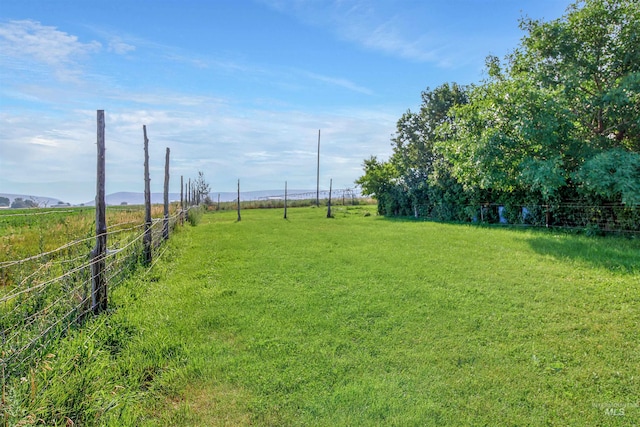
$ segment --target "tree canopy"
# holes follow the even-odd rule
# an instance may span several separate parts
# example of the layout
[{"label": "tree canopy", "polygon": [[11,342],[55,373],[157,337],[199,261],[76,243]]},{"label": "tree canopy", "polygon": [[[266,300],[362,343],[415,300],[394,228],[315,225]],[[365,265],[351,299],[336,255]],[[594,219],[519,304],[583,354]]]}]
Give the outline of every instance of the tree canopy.
[{"label": "tree canopy", "polygon": [[357,180],[364,192],[383,201],[383,213],[391,215],[426,215],[444,219],[471,219],[478,213],[467,208],[477,202],[528,205],[568,202],[640,204],[640,3],[634,0],[583,0],[570,5],[562,18],[547,22],[524,18],[519,23],[525,34],[520,43],[504,60],[490,55],[486,61],[487,78],[478,84],[465,87],[446,83],[432,90],[428,88],[422,93],[422,105],[418,113],[408,111],[398,120],[396,134],[391,140],[393,153],[387,162],[373,158],[365,162],[365,174]]}]

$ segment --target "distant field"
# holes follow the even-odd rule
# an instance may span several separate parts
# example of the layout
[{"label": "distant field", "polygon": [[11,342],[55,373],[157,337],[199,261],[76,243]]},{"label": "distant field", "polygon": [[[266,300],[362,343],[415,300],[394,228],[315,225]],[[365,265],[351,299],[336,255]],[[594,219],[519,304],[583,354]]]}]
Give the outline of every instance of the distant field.
[{"label": "distant field", "polygon": [[[14,261],[52,250],[79,239],[95,236],[95,209],[90,207],[70,207],[66,208],[16,209],[6,209],[0,210],[0,263],[7,261]],[[107,207],[107,224],[112,230],[124,224],[140,224],[144,222],[144,206],[139,206]],[[152,217],[159,218],[163,216],[163,206],[155,204],[152,208]],[[175,211],[175,205],[170,211]]]},{"label": "distant field", "polygon": [[[88,364],[69,374],[48,392],[56,400],[59,420],[67,413],[72,420],[120,425],[380,425],[452,426],[469,425],[633,425],[640,417],[640,311],[640,239],[590,238],[541,230],[518,230],[387,219],[372,215],[374,207],[337,208],[334,219],[326,219],[326,209],[293,208],[287,221],[277,209],[245,211],[239,223],[233,211],[205,214],[199,227],[188,227],[171,239],[171,255],[162,259],[149,277],[118,288],[113,297],[119,308],[108,321],[109,329],[90,338]],[[63,412],[80,396],[88,403],[81,410]],[[116,402],[106,412],[96,409]],[[47,398],[33,404],[44,406]]]}]

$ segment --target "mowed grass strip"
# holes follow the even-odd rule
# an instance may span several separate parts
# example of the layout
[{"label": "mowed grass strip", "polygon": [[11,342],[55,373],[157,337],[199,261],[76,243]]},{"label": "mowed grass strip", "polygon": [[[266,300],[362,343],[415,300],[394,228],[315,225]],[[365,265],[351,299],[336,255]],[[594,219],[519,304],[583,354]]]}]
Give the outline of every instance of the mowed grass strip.
[{"label": "mowed grass strip", "polygon": [[285,221],[280,210],[245,211],[239,223],[234,212],[205,215],[200,225],[176,236],[173,244],[182,245],[180,257],[159,263],[166,271],[135,304],[121,309],[139,328],[125,355],[148,352],[165,359],[165,367],[149,380],[157,398],[146,401],[146,423],[152,425],[632,425],[640,419],[640,241],[631,239],[589,238],[536,230],[518,230],[395,220],[363,215],[371,208],[339,208],[330,220],[323,209],[293,208]]}]

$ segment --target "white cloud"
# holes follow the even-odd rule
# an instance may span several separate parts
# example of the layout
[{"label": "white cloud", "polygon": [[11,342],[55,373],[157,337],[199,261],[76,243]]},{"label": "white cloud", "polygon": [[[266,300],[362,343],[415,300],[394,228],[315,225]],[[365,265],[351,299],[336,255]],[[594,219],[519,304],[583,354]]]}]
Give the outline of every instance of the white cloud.
[{"label": "white cloud", "polygon": [[51,68],[60,80],[73,80],[77,78],[79,73],[77,62],[83,56],[97,52],[101,49],[101,44],[96,41],[85,43],[80,42],[77,37],[59,30],[55,27],[43,25],[36,21],[28,20],[20,20],[0,23],[0,44],[1,58],[6,61],[6,65],[17,69],[29,68],[29,63],[43,64]]},{"label": "white cloud", "polygon": [[113,37],[109,42],[108,51],[113,52],[117,54],[123,55],[136,50],[136,47],[123,41],[118,37]]},{"label": "white cloud", "polygon": [[[321,187],[328,187],[329,178],[334,178],[334,187],[350,186],[361,173],[362,160],[373,154],[383,157],[390,153],[389,136],[395,127],[396,113],[380,109],[347,110],[315,113],[294,110],[277,111],[261,110],[217,110],[213,107],[199,106],[170,110],[124,108],[118,111],[106,111],[107,192],[142,190],[143,141],[142,124],[147,125],[152,169],[152,191],[161,191],[165,148],[171,148],[171,191],[179,191],[179,176],[194,177],[201,169],[216,192],[233,190],[236,178],[242,179],[243,191],[277,188],[287,179],[291,188],[315,188],[315,171],[318,128],[322,129],[321,154]],[[0,128],[8,130],[0,141],[0,170],[0,188],[4,191],[53,196],[74,202],[84,202],[92,199],[95,186],[95,110],[73,111],[65,118],[7,113],[0,114]]]}]

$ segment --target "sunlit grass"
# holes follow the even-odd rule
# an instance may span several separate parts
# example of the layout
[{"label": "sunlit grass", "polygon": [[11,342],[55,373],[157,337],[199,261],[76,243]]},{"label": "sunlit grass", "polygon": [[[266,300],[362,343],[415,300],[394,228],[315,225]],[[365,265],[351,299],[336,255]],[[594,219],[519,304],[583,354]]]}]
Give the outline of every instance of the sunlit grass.
[{"label": "sunlit grass", "polygon": [[[158,286],[164,294],[146,321],[148,330],[164,331],[167,340],[181,344],[188,362],[179,368],[173,396],[153,409],[159,424],[208,425],[223,424],[227,414],[240,424],[275,425],[541,425],[622,424],[638,414],[640,347],[638,303],[640,267],[638,240],[594,239],[535,231],[520,231],[364,217],[362,209],[337,211],[335,220],[325,220],[323,209],[294,210],[288,221],[281,219],[280,212],[247,212],[239,224],[232,213],[209,216],[191,237],[190,247]],[[617,404],[626,404],[626,418],[604,413]],[[217,410],[209,411],[204,396],[209,396]]]},{"label": "sunlit grass", "polygon": [[[88,362],[66,381],[76,386],[67,391],[63,380],[49,390],[63,408],[74,398],[104,408],[111,398],[116,405],[102,412],[87,408],[81,420],[118,425],[628,425],[638,419],[640,348],[640,240],[613,238],[591,238],[534,230],[517,230],[386,219],[372,215],[373,207],[337,208],[334,219],[326,219],[326,209],[294,208],[284,221],[281,209],[246,211],[237,223],[235,211],[204,215],[197,228],[187,227],[169,241],[172,249],[147,276],[117,289],[112,298],[118,307],[106,327],[91,340],[93,363]],[[91,384],[78,386],[84,368],[90,371]]]}]

